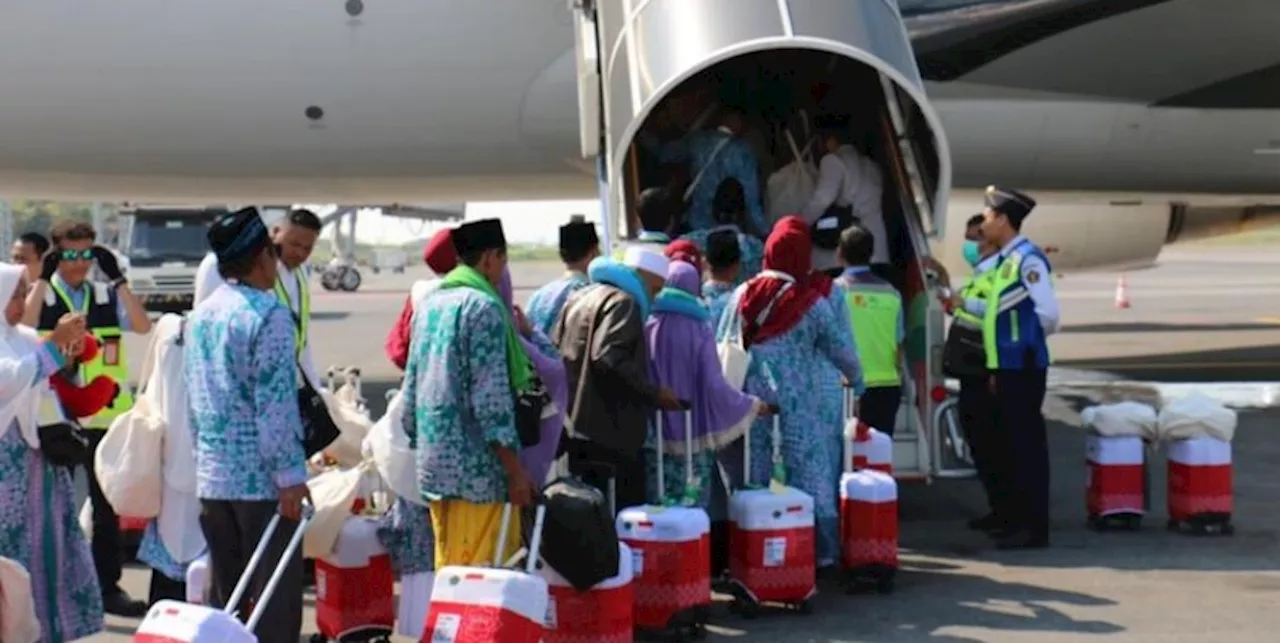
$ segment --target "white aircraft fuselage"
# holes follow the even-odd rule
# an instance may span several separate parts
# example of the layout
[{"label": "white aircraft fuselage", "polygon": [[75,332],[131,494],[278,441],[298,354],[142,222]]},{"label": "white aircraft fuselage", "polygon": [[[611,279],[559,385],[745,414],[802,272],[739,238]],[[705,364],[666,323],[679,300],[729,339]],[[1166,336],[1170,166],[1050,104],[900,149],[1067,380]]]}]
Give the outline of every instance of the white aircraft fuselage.
[{"label": "white aircraft fuselage", "polygon": [[[263,202],[387,202],[593,198],[598,194],[594,160],[582,159],[573,15],[568,0],[476,0],[428,3],[420,0],[122,1],[109,3],[48,0],[12,4],[0,24],[0,82],[5,95],[0,113],[0,193],[51,198]],[[1280,60],[1280,47],[1263,16],[1280,16],[1280,6],[1260,0],[1234,0],[1231,12],[1209,0],[1171,0],[1053,33],[976,67],[924,85],[949,140],[953,171],[945,234],[935,249],[954,258],[965,218],[980,210],[981,187],[995,182],[1027,190],[1041,202],[1027,232],[1055,250],[1061,268],[1150,263],[1165,243],[1190,236],[1233,231],[1266,219],[1259,206],[1280,205],[1280,120],[1275,109],[1199,107],[1160,103]],[[922,44],[935,35],[940,12],[906,20],[926,82],[932,60]],[[988,3],[990,13],[1036,3],[1006,0]],[[905,14],[922,0],[900,0]]]}]

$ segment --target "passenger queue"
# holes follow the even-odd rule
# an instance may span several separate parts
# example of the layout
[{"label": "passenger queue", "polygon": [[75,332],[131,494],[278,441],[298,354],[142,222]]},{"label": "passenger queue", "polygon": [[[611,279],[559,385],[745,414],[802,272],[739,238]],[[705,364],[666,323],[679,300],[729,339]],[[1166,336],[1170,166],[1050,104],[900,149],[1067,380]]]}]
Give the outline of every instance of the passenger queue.
[{"label": "passenger queue", "polygon": [[[513,302],[505,234],[498,220],[473,221],[435,235],[424,258],[438,278],[416,284],[386,341],[387,357],[405,371],[403,427],[415,453],[418,500],[398,499],[377,531],[404,582],[447,565],[488,564],[502,532],[516,549],[520,528],[502,529],[503,504],[529,505],[560,462],[572,474],[603,483],[598,464],[612,472],[617,509],[676,495],[707,510],[713,521],[713,576],[726,572],[725,495],[733,489],[769,481],[773,416],[780,418],[782,459],[788,483],[815,499],[818,575],[832,571],[841,559],[836,486],[843,467],[846,386],[859,397],[859,417],[891,435],[902,392],[903,304],[893,282],[875,274],[881,240],[856,218],[836,235],[834,276],[813,268],[815,225],[799,217],[782,217],[762,240],[751,232],[759,207],[729,170],[714,188],[697,190],[698,209],[660,192],[641,206],[647,242],[626,247],[619,257],[604,257],[593,225],[575,220],[560,229],[560,253],[567,273],[533,293],[527,313]],[[210,564],[209,604],[223,605],[272,514],[296,524],[309,495],[300,387],[320,387],[308,341],[309,308],[304,265],[320,229],[314,214],[300,209],[271,231],[251,207],[223,217],[209,231],[211,253],[195,308],[185,321],[183,366],[203,534]],[[95,509],[93,550],[72,515],[71,465],[92,461],[92,441],[70,463],[53,457],[65,439],[41,418],[59,372],[86,386],[99,374],[115,380],[105,422],[128,409],[131,398],[119,334],[151,326],[108,252],[94,245],[92,230],[61,228],[44,254],[25,237],[14,248],[28,265],[0,268],[0,293],[8,303],[0,339],[0,457],[0,554],[27,570],[44,641],[72,641],[101,630],[104,609],[135,616],[145,609],[118,590],[119,560],[96,541],[110,538],[116,517]],[[963,378],[964,421],[993,511],[971,526],[991,532],[1002,548],[1042,547],[1048,544],[1048,462],[1042,404],[1049,356],[1046,339],[1057,327],[1058,311],[1045,254],[1018,231],[1036,204],[1026,195],[993,186],[966,256],[976,273],[946,304],[962,326],[974,329],[983,354]],[[302,627],[303,568],[300,555],[290,565],[256,634],[264,641],[296,640]],[[177,584],[190,560],[164,560],[151,525],[141,558],[155,569],[151,602],[186,592]],[[666,455],[693,450],[696,486],[687,489],[677,471],[657,472],[656,412],[661,412]],[[740,384],[730,382],[716,347],[737,332],[751,359]],[[71,440],[105,421],[89,417],[63,421]],[[293,529],[283,528],[273,537],[268,558],[279,558]],[[91,284],[84,279],[94,262],[110,282]],[[752,468],[742,470],[743,437],[749,432]],[[407,634],[421,633],[422,622],[400,625]],[[82,363],[90,343],[102,347]],[[703,212],[694,230],[688,212]]]}]

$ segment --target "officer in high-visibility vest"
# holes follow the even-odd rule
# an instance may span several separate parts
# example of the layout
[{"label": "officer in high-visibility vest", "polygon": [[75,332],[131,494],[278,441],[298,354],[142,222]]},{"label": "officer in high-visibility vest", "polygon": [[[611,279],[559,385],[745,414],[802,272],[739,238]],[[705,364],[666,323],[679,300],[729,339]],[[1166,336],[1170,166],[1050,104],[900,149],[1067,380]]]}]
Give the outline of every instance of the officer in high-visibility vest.
[{"label": "officer in high-visibility vest", "polygon": [[295,209],[290,212],[280,224],[273,229],[272,238],[279,260],[278,278],[275,288],[276,295],[293,313],[297,331],[296,344],[298,360],[302,368],[302,373],[317,390],[324,385],[316,367],[309,340],[309,329],[311,310],[308,263],[322,228],[321,222],[315,213],[306,209]]},{"label": "officer in high-visibility vest", "polygon": [[1021,225],[1036,205],[1033,198],[1012,190],[991,186],[986,189],[982,228],[983,237],[998,247],[997,262],[991,270],[990,290],[983,299],[956,297],[958,306],[983,320],[983,336],[988,368],[993,372],[988,381],[996,399],[998,439],[1006,443],[1004,470],[1011,474],[1008,490],[1012,514],[1006,517],[1007,528],[993,533],[999,547],[1008,549],[1046,547],[1049,543],[1049,462],[1046,427],[1042,407],[1046,391],[1047,370],[1051,360],[1047,337],[1057,330],[1061,312],[1051,282],[1051,267],[1044,252],[1020,233]]},{"label": "officer in high-visibility vest", "polygon": [[[1002,495],[1008,488],[1007,476],[1002,476],[998,456],[1004,445],[992,441],[996,435],[995,420],[995,401],[989,386],[990,371],[986,368],[986,352],[982,337],[983,319],[961,308],[948,308],[948,313],[954,315],[944,350],[944,370],[948,376],[956,377],[960,385],[958,400],[961,427],[978,477],[986,494],[989,510],[986,515],[969,521],[969,529],[988,532],[1004,529],[1003,516],[1010,513],[1008,498]],[[984,240],[981,233],[983,214],[976,214],[967,221],[961,256],[973,270],[957,291],[960,298],[986,301],[995,274],[989,272],[999,259],[996,246]],[[951,280],[940,266],[935,266],[944,276],[945,284]]]},{"label": "officer in high-visibility vest", "polygon": [[858,417],[876,430],[893,436],[902,399],[902,348],[905,335],[905,320],[901,294],[887,281],[873,274],[870,267],[876,242],[872,232],[856,223],[841,232],[837,249],[838,258],[845,269],[836,281],[842,286],[865,383],[865,391],[858,401]]},{"label": "officer in high-visibility vest", "polygon": [[[136,618],[145,614],[146,603],[131,599],[119,586],[122,571],[119,518],[104,497],[93,469],[93,454],[113,419],[133,407],[133,400],[123,333],[147,334],[151,329],[151,322],[143,305],[130,290],[114,253],[96,243],[96,232],[90,224],[65,220],[51,230],[52,249],[44,256],[41,274],[27,298],[23,322],[35,327],[43,334],[51,333],[64,313],[85,314],[87,329],[101,345],[96,359],[82,365],[77,374],[81,382],[87,382],[99,375],[108,375],[119,385],[119,393],[109,406],[91,418],[80,418],[80,424],[87,429],[91,441],[88,459],[85,463],[93,514],[92,552],[103,596],[105,612]],[[108,281],[104,283],[89,281],[89,272],[95,265]]]}]

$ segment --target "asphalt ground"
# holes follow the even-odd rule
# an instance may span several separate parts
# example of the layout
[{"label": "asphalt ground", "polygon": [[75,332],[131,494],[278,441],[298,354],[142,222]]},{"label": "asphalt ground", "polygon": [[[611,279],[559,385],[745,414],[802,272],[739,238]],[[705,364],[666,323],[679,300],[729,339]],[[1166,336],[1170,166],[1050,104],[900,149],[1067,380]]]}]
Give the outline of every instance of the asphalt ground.
[{"label": "asphalt ground", "polygon": [[[823,586],[810,616],[776,614],[745,622],[720,605],[714,611],[711,640],[754,642],[999,643],[1075,643],[1102,639],[1135,643],[1274,643],[1280,638],[1280,512],[1274,511],[1280,480],[1275,472],[1280,450],[1272,433],[1280,418],[1270,407],[1280,396],[1275,382],[1280,376],[1280,253],[1273,249],[1228,248],[1167,251],[1156,268],[1127,275],[1128,310],[1113,305],[1118,274],[1063,275],[1055,282],[1063,309],[1063,329],[1053,340],[1055,367],[1045,410],[1050,422],[1053,492],[1053,547],[1041,551],[999,552],[982,536],[967,531],[962,523],[984,509],[976,482],[940,480],[931,485],[907,484],[900,490],[902,569],[893,595],[845,596],[837,587]],[[1098,534],[1085,528],[1083,431],[1079,426],[1079,410],[1096,401],[1141,399],[1155,402],[1190,390],[1221,394],[1244,406],[1234,444],[1236,532],[1232,537],[1193,537],[1165,530],[1165,463],[1161,454],[1151,463],[1151,510],[1141,533]],[[427,275],[421,268],[404,275],[366,276],[365,286],[355,294],[326,293],[315,287],[312,339],[322,369],[332,364],[361,366],[374,414],[381,414],[383,394],[399,377],[382,352],[382,343],[414,279]],[[554,264],[524,264],[513,267],[518,300],[560,272]],[[110,617],[108,631],[88,641],[127,642],[137,622]],[[124,584],[134,596],[145,597],[149,570],[133,565],[126,572]],[[130,340],[131,360],[139,363],[146,340]],[[314,623],[313,598],[308,595],[305,623]]]}]

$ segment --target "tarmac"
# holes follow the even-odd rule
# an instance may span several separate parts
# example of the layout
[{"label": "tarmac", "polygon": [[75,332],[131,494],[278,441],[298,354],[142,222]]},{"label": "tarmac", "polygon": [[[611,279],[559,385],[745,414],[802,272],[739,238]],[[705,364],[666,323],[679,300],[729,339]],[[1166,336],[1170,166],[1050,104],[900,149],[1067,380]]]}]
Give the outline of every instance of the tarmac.
[{"label": "tarmac", "polygon": [[[1280,397],[1280,254],[1275,248],[1230,248],[1166,250],[1156,268],[1128,274],[1129,309],[1114,307],[1116,274],[1090,273],[1058,277],[1056,285],[1063,310],[1063,330],[1052,340],[1056,364],[1045,409],[1050,422],[1053,490],[1053,547],[1043,551],[999,552],[982,536],[965,530],[963,522],[985,509],[976,481],[938,480],[931,485],[907,484],[900,491],[902,566],[894,594],[847,596],[835,586],[821,586],[813,615],[767,614],[750,621],[730,614],[722,603],[713,612],[710,640],[753,642],[1000,643],[1072,643],[1105,639],[1133,643],[1275,643],[1280,625],[1280,513],[1273,510],[1280,486],[1275,470],[1280,450],[1272,435],[1280,414],[1272,408]],[[1138,399],[1156,403],[1193,391],[1207,392],[1242,408],[1234,444],[1236,535],[1196,537],[1166,532],[1165,465],[1161,454],[1151,464],[1151,511],[1140,533],[1095,533],[1085,528],[1083,432],[1078,411],[1099,400]],[[358,293],[327,293],[315,287],[311,338],[321,370],[332,364],[360,366],[374,417],[382,412],[384,392],[400,378],[381,347],[414,279],[428,276],[423,268],[402,275],[368,275]],[[560,271],[554,264],[523,264],[513,267],[518,301]],[[137,621],[108,617],[108,631],[86,640],[105,643],[128,641]],[[146,596],[149,569],[130,565],[123,584],[136,597]],[[303,641],[314,631],[313,597],[308,594]],[[145,337],[129,341],[130,360],[140,365]]]}]

